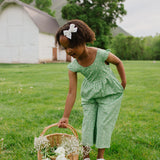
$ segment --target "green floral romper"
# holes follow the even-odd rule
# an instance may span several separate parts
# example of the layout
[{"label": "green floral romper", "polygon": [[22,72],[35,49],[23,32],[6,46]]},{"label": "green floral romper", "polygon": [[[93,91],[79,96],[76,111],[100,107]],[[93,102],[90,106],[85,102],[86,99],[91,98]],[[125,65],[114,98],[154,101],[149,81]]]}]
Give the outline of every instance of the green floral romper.
[{"label": "green floral romper", "polygon": [[110,147],[111,137],[114,127],[119,113],[123,92],[123,88],[119,81],[117,80],[109,66],[105,64],[105,61],[108,57],[110,51],[108,50],[98,49],[97,52],[95,60],[90,66],[86,67],[81,66],[77,61],[76,59],[71,63],[68,66],[69,70],[73,72],[79,72],[84,75],[85,79],[83,81],[81,88],[81,94],[82,100],[81,98],[84,114],[84,115],[82,127],[82,141],[83,145],[87,145],[91,146],[95,144],[97,148],[108,148]]}]

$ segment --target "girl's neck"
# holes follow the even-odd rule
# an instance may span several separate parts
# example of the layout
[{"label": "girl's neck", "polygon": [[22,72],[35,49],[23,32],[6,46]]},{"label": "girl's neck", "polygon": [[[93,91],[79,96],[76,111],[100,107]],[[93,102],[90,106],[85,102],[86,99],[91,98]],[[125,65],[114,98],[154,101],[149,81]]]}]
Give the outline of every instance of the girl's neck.
[{"label": "girl's neck", "polygon": [[89,57],[90,59],[90,48],[85,45],[82,53],[77,59],[77,61],[81,63],[81,62],[86,61]]},{"label": "girl's neck", "polygon": [[86,67],[90,65],[94,62],[96,56],[97,50],[96,48],[90,47],[85,47],[84,52],[82,54],[77,60],[78,63],[83,66]]}]

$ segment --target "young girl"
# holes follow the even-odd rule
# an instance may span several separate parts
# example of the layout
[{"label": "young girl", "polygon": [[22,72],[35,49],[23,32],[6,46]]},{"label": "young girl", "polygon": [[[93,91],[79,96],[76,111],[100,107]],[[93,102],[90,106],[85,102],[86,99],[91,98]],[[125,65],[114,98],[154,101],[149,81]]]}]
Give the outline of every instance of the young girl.
[{"label": "young girl", "polygon": [[[125,73],[123,65],[120,59],[111,53],[110,51],[92,47],[87,47],[86,43],[95,41],[95,34],[87,24],[82,21],[78,20],[72,20],[59,29],[56,35],[56,42],[65,49],[67,54],[75,58],[68,66],[69,72],[68,71],[69,79],[69,90],[68,95],[66,101],[64,113],[62,119],[58,122],[59,127],[65,128],[69,118],[70,114],[76,98],[77,86],[77,73],[79,72],[84,75],[85,78],[82,84],[81,89],[81,100],[83,108],[84,115],[82,127],[82,142],[85,148],[86,145],[92,146],[94,143],[98,149],[97,159],[102,160],[104,159],[104,154],[105,148],[109,148],[110,146],[112,132],[114,128],[119,112],[123,93],[123,89],[125,89],[126,83]],[[119,74],[121,79],[121,85],[115,77],[108,64],[110,63],[116,65]],[[84,160],[90,160],[89,155],[84,156]]]}]

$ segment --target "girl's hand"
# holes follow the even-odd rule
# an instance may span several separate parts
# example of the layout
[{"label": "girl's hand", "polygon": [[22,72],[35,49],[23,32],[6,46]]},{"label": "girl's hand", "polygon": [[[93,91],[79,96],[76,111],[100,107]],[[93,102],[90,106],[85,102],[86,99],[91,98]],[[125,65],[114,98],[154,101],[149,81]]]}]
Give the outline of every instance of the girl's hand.
[{"label": "girl's hand", "polygon": [[58,127],[61,128],[67,128],[68,120],[68,118],[62,117],[58,123]]},{"label": "girl's hand", "polygon": [[123,88],[124,90],[126,86],[126,82],[122,82],[121,84]]}]

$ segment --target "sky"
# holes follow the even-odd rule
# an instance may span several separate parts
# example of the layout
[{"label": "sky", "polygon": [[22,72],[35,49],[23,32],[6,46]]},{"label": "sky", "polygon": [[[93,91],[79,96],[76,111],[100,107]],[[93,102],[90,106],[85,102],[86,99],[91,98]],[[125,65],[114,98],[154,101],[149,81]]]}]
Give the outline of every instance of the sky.
[{"label": "sky", "polygon": [[122,27],[123,29],[132,35],[136,37],[155,36],[157,32],[158,33],[160,34],[160,0],[127,0],[124,2],[124,6],[127,11],[127,15],[123,16],[123,22],[117,21],[118,26]]}]

